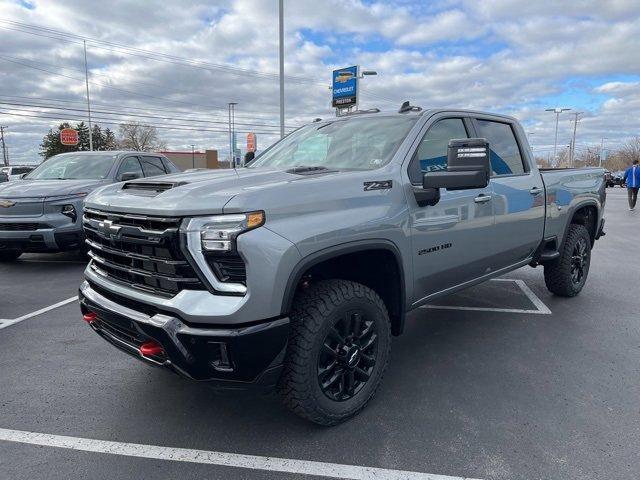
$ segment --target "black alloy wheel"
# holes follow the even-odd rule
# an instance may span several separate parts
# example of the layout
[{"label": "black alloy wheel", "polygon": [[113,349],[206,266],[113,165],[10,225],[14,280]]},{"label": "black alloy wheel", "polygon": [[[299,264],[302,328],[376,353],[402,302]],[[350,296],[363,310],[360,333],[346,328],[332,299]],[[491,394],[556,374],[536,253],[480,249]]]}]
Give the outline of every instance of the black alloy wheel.
[{"label": "black alloy wheel", "polygon": [[360,391],[370,378],[376,363],[378,348],[378,336],[375,322],[366,318],[363,312],[354,311],[349,313],[343,317],[338,319],[324,339],[323,347],[318,358],[317,374],[321,390],[326,396],[335,401],[344,401],[350,399]]},{"label": "black alloy wheel", "polygon": [[587,265],[588,259],[589,247],[585,238],[581,238],[575,243],[571,260],[571,278],[574,285],[580,285],[585,277],[585,270]]}]

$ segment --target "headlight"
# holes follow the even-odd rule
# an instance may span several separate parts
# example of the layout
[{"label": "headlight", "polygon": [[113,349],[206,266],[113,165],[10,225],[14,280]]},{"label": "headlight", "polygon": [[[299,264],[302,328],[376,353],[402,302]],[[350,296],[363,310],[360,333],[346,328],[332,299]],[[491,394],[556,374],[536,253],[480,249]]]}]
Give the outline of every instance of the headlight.
[{"label": "headlight", "polygon": [[62,214],[69,217],[75,222],[77,218],[77,213],[74,205],[70,204],[66,204],[62,206],[61,211]]},{"label": "headlight", "polygon": [[263,225],[265,221],[265,216],[263,211],[257,211],[244,214],[239,214],[219,215],[207,217],[198,217],[189,219],[186,228],[187,232],[192,236],[195,232],[199,232],[200,246],[203,252],[227,252],[235,250],[235,245],[237,236],[243,233]]}]

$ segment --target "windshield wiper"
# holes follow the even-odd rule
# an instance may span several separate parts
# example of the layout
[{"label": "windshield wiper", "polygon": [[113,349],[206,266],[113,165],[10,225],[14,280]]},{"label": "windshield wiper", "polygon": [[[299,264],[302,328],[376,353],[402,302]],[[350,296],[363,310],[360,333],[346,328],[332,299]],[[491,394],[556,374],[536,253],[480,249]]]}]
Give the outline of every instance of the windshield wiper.
[{"label": "windshield wiper", "polygon": [[287,170],[286,169],[287,173],[300,174],[304,175],[305,174],[324,173],[332,171],[338,171],[335,169],[330,169],[324,166],[308,166],[302,165],[300,166],[295,166]]}]

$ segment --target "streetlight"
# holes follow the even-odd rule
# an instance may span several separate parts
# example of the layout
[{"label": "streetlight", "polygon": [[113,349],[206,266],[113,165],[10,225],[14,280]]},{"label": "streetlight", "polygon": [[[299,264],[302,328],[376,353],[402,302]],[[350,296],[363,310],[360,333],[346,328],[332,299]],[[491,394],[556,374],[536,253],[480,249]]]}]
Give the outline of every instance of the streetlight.
[{"label": "streetlight", "polygon": [[373,76],[377,75],[377,73],[376,71],[368,70],[364,70],[366,71],[362,71],[359,78],[363,78],[365,76]]},{"label": "streetlight", "polygon": [[192,154],[192,168],[195,168],[195,162],[194,149],[195,145],[193,144],[191,144]]},{"label": "streetlight", "polygon": [[599,167],[602,167],[602,163],[604,151],[604,143],[606,139],[607,141],[607,137],[602,137],[601,144],[601,146],[599,158]]},{"label": "streetlight", "polygon": [[561,108],[557,107],[555,108],[551,108],[544,110],[547,111],[554,112],[556,115],[555,137],[554,146],[554,160],[557,160],[557,146],[558,130],[559,116],[562,112],[572,110],[569,108]]}]

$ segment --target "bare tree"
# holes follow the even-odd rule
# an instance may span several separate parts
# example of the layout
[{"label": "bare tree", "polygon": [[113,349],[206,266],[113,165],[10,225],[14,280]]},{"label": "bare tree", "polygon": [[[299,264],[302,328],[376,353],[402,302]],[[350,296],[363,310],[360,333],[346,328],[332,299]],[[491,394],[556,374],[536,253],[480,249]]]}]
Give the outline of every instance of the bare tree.
[{"label": "bare tree", "polygon": [[140,151],[154,151],[166,149],[166,143],[159,139],[157,131],[155,127],[137,122],[126,123],[119,126],[119,144],[121,149]]}]

